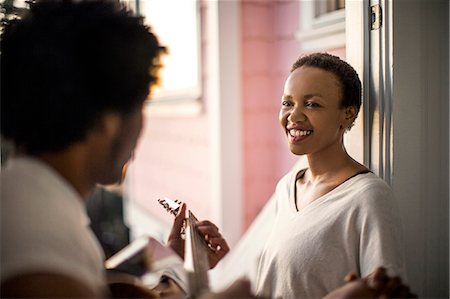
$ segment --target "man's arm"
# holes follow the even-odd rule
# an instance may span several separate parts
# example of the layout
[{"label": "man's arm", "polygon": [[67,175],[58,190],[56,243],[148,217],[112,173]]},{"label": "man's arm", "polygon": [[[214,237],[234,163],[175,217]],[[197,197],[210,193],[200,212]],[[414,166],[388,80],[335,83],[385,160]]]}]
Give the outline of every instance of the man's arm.
[{"label": "man's arm", "polygon": [[44,273],[33,273],[15,277],[2,282],[0,291],[2,298],[73,298],[98,298],[105,297],[106,294],[98,293],[102,290],[94,290],[89,286],[73,278],[58,274]]}]

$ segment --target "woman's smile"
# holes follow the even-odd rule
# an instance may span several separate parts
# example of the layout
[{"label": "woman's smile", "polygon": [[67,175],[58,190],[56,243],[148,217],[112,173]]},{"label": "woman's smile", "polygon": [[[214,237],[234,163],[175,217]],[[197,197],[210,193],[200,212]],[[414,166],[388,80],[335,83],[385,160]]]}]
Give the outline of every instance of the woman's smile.
[{"label": "woman's smile", "polygon": [[303,141],[309,137],[313,132],[312,130],[305,130],[295,129],[291,129],[287,131],[288,133],[288,139],[290,143],[299,143]]}]

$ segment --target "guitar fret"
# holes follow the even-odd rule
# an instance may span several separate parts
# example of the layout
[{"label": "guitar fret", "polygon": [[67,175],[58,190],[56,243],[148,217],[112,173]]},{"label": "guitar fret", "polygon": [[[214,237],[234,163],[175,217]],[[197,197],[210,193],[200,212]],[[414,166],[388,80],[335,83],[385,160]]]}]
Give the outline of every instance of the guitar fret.
[{"label": "guitar fret", "polygon": [[[219,248],[214,248],[200,234],[195,225],[198,221],[197,219],[190,210],[186,210],[183,229],[185,236],[185,267],[188,277],[189,297],[194,298],[199,296],[200,294],[209,289],[208,277],[207,273],[209,269],[208,252],[210,250],[215,252],[221,249]],[[182,202],[178,200],[174,200],[167,198],[162,199],[158,199],[158,201],[167,211],[175,216],[177,215],[182,204]]]}]

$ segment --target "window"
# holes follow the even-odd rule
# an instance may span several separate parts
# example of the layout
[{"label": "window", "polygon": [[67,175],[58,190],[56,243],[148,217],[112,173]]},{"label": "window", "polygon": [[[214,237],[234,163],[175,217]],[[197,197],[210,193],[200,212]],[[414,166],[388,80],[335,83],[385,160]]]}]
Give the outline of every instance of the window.
[{"label": "window", "polygon": [[296,36],[299,41],[301,51],[306,52],[319,51],[317,50],[340,48],[345,46],[345,0],[315,0],[313,1],[300,1],[300,16],[299,29]]},{"label": "window", "polygon": [[315,2],[314,0],[315,10],[315,18],[319,18],[319,17],[338,10],[345,8],[345,0],[316,0]]},{"label": "window", "polygon": [[[201,44],[200,35],[200,11],[199,2],[194,0],[124,0],[123,2],[134,10],[137,14],[145,17],[145,21],[157,36],[162,45],[168,48],[169,54],[164,56],[162,60],[164,66],[161,71],[161,84],[152,91],[152,100],[149,108],[156,107],[159,112],[164,111],[169,105],[171,113],[174,109],[183,109],[186,111],[198,111],[201,88],[200,48]],[[188,107],[179,103],[189,103]]]}]

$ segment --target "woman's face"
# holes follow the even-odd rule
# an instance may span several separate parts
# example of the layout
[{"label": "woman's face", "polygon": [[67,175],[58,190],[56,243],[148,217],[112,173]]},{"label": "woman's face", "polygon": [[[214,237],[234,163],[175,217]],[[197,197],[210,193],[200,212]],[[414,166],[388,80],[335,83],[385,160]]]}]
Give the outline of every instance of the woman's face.
[{"label": "woman's face", "polygon": [[345,129],[350,125],[348,112],[348,108],[341,108],[341,86],[337,78],[333,73],[314,67],[307,67],[303,66],[293,71],[285,82],[284,93],[281,99],[281,107],[279,116],[281,125],[284,129],[291,152],[297,155],[312,154],[331,149],[336,146],[342,146],[342,140]]}]

